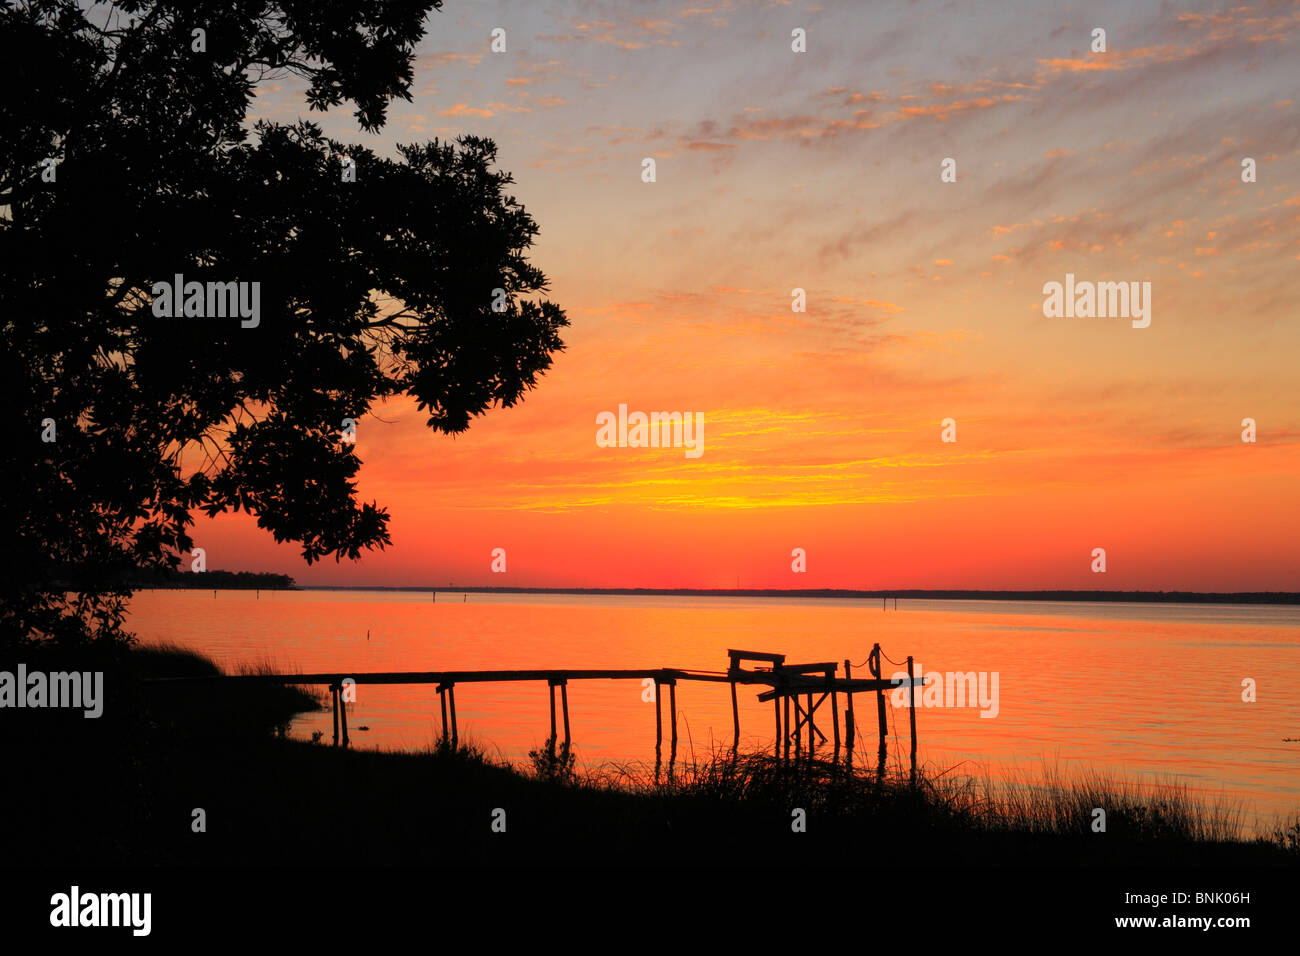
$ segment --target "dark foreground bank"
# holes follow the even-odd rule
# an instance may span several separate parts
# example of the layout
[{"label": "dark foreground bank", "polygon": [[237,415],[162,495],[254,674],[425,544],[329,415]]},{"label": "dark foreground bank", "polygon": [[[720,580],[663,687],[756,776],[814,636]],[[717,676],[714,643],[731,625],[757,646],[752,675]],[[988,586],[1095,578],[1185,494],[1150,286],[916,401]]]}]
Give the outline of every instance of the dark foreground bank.
[{"label": "dark foreground bank", "polygon": [[[80,710],[4,709],[0,721],[8,781],[0,790],[8,866],[133,865],[261,866],[310,865],[342,852],[348,865],[490,866],[567,863],[605,866],[850,865],[859,861],[908,861],[916,865],[1147,866],[1294,866],[1300,859],[1300,826],[1281,826],[1270,838],[1244,838],[1184,797],[1151,797],[1097,783],[1015,794],[999,802],[975,785],[894,775],[885,780],[822,763],[792,767],[762,755],[716,757],[677,769],[673,780],[648,781],[612,770],[579,776],[540,746],[534,765],[522,770],[495,764],[471,746],[413,755],[352,751],[286,739],[282,732],[295,714],[322,704],[302,690],[252,682],[150,683],[149,678],[218,674],[214,664],[188,651],[138,649],[91,657],[28,653],[27,671],[105,671],[102,716],[89,720]],[[1106,832],[1094,832],[1095,807],[1106,807]]]}]

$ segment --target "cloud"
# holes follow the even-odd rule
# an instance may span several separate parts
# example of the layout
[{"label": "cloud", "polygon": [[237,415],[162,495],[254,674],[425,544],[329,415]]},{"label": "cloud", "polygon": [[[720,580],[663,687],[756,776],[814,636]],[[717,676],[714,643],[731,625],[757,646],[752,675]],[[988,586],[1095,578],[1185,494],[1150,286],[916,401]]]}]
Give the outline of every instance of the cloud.
[{"label": "cloud", "polygon": [[489,109],[474,108],[464,103],[458,103],[447,109],[440,111],[438,115],[447,116],[473,116],[490,117],[495,115],[493,111]]},{"label": "cloud", "polygon": [[477,67],[482,59],[483,53],[467,54],[447,52],[425,54],[416,59],[416,70],[427,70],[439,65],[464,64],[472,68]]}]

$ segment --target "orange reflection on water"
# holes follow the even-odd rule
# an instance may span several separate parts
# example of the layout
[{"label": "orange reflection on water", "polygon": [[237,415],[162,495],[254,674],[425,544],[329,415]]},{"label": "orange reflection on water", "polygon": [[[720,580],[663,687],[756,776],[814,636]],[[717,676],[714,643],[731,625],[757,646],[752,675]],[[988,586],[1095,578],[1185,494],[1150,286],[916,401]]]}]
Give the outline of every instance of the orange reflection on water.
[{"label": "orange reflection on water", "polygon": [[[1245,800],[1264,817],[1300,809],[1300,778],[1295,768],[1300,719],[1300,608],[901,601],[897,611],[870,600],[501,595],[413,592],[335,591],[254,592],[144,591],[133,597],[130,627],[146,642],[171,641],[203,651],[224,667],[268,663],[280,671],[335,672],[573,668],[679,668],[724,671],[729,647],[785,653],[789,663],[850,660],[858,677],[874,642],[897,662],[911,654],[923,673],[975,672],[989,692],[996,671],[996,706],[922,706],[917,715],[921,759],[939,770],[961,765],[959,772],[1034,775],[1045,762],[1069,773],[1092,768],[1133,777],[1152,773],[1207,794]],[[568,691],[574,748],[583,763],[654,761],[655,710],[638,681],[572,681]],[[549,688],[538,683],[458,684],[455,699],[461,736],[517,763],[549,736]],[[436,690],[424,685],[359,685],[347,717],[354,747],[422,748],[440,733]],[[682,759],[732,742],[731,701],[726,684],[682,683],[677,688]],[[742,747],[771,748],[775,735],[772,705],[757,703],[758,687],[740,688]],[[858,746],[864,760],[873,759],[877,733],[874,694],[857,697]],[[301,716],[290,731],[297,738],[332,733],[330,712]],[[887,706],[893,752],[908,751],[908,711]],[[1242,702],[1242,679],[1257,682],[1257,702]],[[817,723],[830,738],[830,714],[822,709]],[[902,670],[886,662],[885,676]]]}]

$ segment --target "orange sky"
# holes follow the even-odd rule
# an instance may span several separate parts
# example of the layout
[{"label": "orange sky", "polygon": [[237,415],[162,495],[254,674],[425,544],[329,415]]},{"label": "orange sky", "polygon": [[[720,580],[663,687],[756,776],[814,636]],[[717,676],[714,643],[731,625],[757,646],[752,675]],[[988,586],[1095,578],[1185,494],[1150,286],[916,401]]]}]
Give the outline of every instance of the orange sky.
[{"label": "orange sky", "polygon": [[[1076,4],[995,13],[922,3],[821,10],[816,5],[728,2],[632,15],[633,4],[561,3],[538,10],[448,0],[421,46],[413,103],[395,105],[382,135],[359,134],[345,108],[315,117],[331,135],[391,154],[394,143],[467,132],[491,136],[541,234],[532,255],[573,324],[552,370],[520,407],[491,411],[457,439],[432,436],[411,404],[393,403],[358,424],[361,496],[389,507],[394,546],[357,562],[306,567],[292,546],[277,546],[245,516],[196,522],[210,568],[283,571],[308,584],[721,587],[1300,589],[1299,424],[1300,139],[1294,102],[1300,5],[1135,11],[1130,4]],[[1091,281],[1152,282],[1152,325],[1135,330],[1125,318],[1044,318],[1042,286],[1069,273]],[[705,453],[692,460],[679,448],[598,448],[595,416],[624,404],[637,411],[701,411]],[[308,115],[298,84],[286,78],[263,92],[256,114],[283,122]],[[808,53],[790,52],[791,28],[807,29]],[[488,52],[494,26],[507,29],[507,53]],[[1107,28],[1108,52],[1090,52],[1092,28]],[[1241,182],[1241,158],[1257,159],[1257,183]],[[956,159],[957,182],[939,182],[943,158]],[[1244,417],[1258,421],[1258,442],[1240,441]],[[807,550],[807,573],[791,571],[792,548]],[[942,419],[956,419],[957,442],[940,442]],[[641,182],[642,158],[656,158],[656,183]],[[1090,571],[1095,547],[1107,549],[1107,573]],[[506,573],[489,571],[496,547],[507,550]],[[793,288],[806,290],[807,312],[791,312]]]}]

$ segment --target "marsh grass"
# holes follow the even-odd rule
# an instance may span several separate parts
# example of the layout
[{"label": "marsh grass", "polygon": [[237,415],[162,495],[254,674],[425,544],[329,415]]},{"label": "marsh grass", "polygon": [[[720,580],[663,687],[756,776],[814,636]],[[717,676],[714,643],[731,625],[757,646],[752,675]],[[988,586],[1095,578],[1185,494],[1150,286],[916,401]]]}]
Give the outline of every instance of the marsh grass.
[{"label": "marsh grass", "polygon": [[[764,808],[789,814],[790,807],[802,807],[823,826],[828,824],[845,834],[899,824],[923,837],[946,833],[1056,841],[1179,847],[1206,846],[1270,846],[1300,863],[1300,814],[1267,826],[1251,826],[1245,805],[1224,795],[1199,795],[1185,784],[1159,779],[1146,782],[1091,771],[1067,776],[1058,763],[1044,762],[1038,774],[958,773],[922,766],[914,777],[896,761],[882,776],[877,769],[819,760],[785,761],[766,753],[738,753],[725,749],[683,761],[669,771],[643,762],[608,762],[575,774],[569,786],[634,794],[662,801],[678,800],[760,812]],[[1095,830],[1098,808],[1105,812],[1105,831]]]},{"label": "marsh grass", "polygon": [[[284,737],[295,715],[325,709],[326,695],[312,687],[284,684],[274,681],[178,681],[169,684],[168,679],[222,676],[223,672],[214,661],[199,653],[170,643],[137,646],[131,653],[133,674],[139,681],[139,688],[155,710],[169,719],[173,728],[189,736],[198,738],[229,737],[244,739],[269,733]],[[236,672],[237,676],[253,678],[272,674],[289,672],[268,659],[257,664],[241,666]]]},{"label": "marsh grass", "polygon": [[1214,843],[1242,842],[1250,838],[1245,805],[1224,795],[1199,795],[1180,782],[1156,779],[1146,783],[1090,770],[1068,778],[1057,764],[1045,763],[1038,776],[970,777],[941,780],[935,788],[939,798],[962,808],[984,828],[1089,837],[1101,823],[1097,810],[1104,810],[1105,832],[1126,839]]}]

